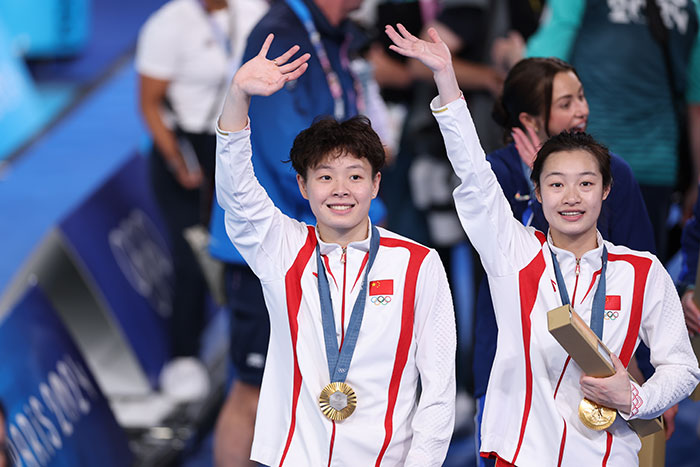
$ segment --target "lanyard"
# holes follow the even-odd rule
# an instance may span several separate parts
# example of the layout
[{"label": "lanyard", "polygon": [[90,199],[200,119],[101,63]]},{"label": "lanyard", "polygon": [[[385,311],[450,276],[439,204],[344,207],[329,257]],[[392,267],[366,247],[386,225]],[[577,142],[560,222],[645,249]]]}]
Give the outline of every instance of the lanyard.
[{"label": "lanyard", "polygon": [[[334,102],[334,116],[339,122],[346,118],[345,104],[343,98],[343,89],[339,77],[332,67],[325,48],[322,42],[321,37],[312,19],[311,13],[302,0],[287,0],[285,1],[297,16],[304,26],[325,74],[328,86]],[[349,41],[347,37],[341,49],[341,63],[346,69],[349,62],[347,55],[347,50]],[[350,103],[356,96],[349,96]]]},{"label": "lanyard", "polygon": [[207,10],[203,0],[199,0],[199,4],[200,4],[209,24],[213,35],[215,39],[223,49],[228,59],[230,59],[232,52],[231,41],[229,36],[224,32],[216,21],[212,16]]},{"label": "lanyard", "polygon": [[[594,295],[589,325],[598,338],[602,340],[604,314],[605,308],[606,284],[606,271],[608,256],[606,246],[604,245],[601,257],[602,265],[599,282]],[[570,304],[569,298],[565,283],[555,253],[550,249],[552,255],[552,259],[555,271],[556,280],[559,286],[560,296],[563,304]]]},{"label": "lanyard", "polygon": [[318,276],[318,287],[326,352],[331,382],[345,382],[359,333],[363,317],[366,299],[368,274],[379,248],[380,236],[376,227],[372,225],[370,244],[369,257],[360,291],[353,307],[348,327],[342,347],[339,352],[329,285],[324,266],[322,261],[318,242],[316,248]]},{"label": "lanyard", "polygon": [[536,198],[535,194],[534,185],[530,178],[530,175],[532,170],[521,158],[521,163],[522,169],[528,184],[530,190],[528,204],[527,208],[523,212],[521,221],[523,225],[530,226],[534,218],[533,204],[535,203]]}]

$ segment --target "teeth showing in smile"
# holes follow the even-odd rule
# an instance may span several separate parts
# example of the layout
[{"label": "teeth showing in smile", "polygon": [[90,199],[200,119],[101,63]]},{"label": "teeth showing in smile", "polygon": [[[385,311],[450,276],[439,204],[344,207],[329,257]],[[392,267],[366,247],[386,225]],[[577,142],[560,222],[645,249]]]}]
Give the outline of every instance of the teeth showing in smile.
[{"label": "teeth showing in smile", "polygon": [[564,216],[576,216],[584,214],[580,211],[562,211],[560,214]]},{"label": "teeth showing in smile", "polygon": [[330,209],[342,211],[350,209],[353,206],[349,205],[328,205]]}]

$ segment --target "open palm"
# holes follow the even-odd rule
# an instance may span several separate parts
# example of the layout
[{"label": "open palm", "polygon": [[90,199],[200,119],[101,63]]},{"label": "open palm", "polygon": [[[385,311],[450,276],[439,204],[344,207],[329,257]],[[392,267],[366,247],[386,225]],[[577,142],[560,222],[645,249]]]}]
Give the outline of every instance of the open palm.
[{"label": "open palm", "polygon": [[269,96],[282,88],[286,82],[295,80],[303,74],[308,66],[307,62],[310,57],[308,52],[291,62],[287,63],[299,50],[299,46],[295,45],[278,57],[271,60],[266,57],[274,37],[273,33],[269,34],[263,44],[258,54],[240,67],[233,80],[237,87],[249,95]]},{"label": "open palm", "polygon": [[431,42],[420,39],[411,34],[402,24],[397,24],[397,29],[388,24],[384,30],[394,44],[389,46],[390,49],[404,56],[416,59],[420,61],[434,72],[438,72],[444,70],[451,62],[451,55],[447,46],[442,40],[437,32],[434,28],[429,28],[428,33]]}]

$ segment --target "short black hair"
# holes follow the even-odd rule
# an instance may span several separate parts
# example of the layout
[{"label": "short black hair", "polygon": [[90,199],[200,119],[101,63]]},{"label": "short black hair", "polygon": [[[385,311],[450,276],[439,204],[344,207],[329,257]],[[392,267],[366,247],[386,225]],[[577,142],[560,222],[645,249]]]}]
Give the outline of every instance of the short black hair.
[{"label": "short black hair", "polygon": [[606,188],[612,186],[611,157],[608,148],[595,140],[592,136],[584,132],[576,131],[563,131],[545,142],[539,150],[535,159],[530,177],[535,187],[539,187],[540,177],[547,158],[554,153],[563,152],[568,152],[576,150],[582,150],[587,152],[593,156],[598,164],[603,180],[603,187]]},{"label": "short black hair", "polygon": [[316,167],[328,157],[340,157],[346,155],[351,155],[360,159],[365,158],[371,165],[373,178],[385,164],[385,154],[383,145],[377,133],[373,130],[369,119],[364,116],[356,116],[340,123],[332,117],[325,117],[318,120],[309,127],[298,134],[290,151],[290,160],[295,171],[305,180],[308,169]]}]

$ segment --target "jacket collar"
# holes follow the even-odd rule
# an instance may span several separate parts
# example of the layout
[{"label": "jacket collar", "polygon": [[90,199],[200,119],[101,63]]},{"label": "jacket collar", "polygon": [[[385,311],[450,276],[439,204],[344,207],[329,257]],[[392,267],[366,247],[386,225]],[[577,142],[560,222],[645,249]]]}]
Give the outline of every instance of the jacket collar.
[{"label": "jacket collar", "polygon": [[[371,219],[368,223],[368,231],[365,239],[349,243],[347,247],[349,249],[355,249],[364,252],[368,252],[370,248],[370,240],[372,229]],[[327,255],[335,250],[341,250],[342,248],[338,243],[327,243],[321,240],[319,235],[318,228],[316,228],[315,232],[321,254],[323,255]]]},{"label": "jacket collar", "polygon": [[[597,242],[597,247],[584,253],[580,259],[580,264],[592,268],[596,270],[600,268],[602,264],[602,249],[604,244],[604,240],[600,232],[596,230]],[[567,269],[566,265],[577,262],[574,253],[564,249],[556,247],[553,243],[550,232],[547,233],[547,243],[549,248],[555,255],[563,272]]]}]

